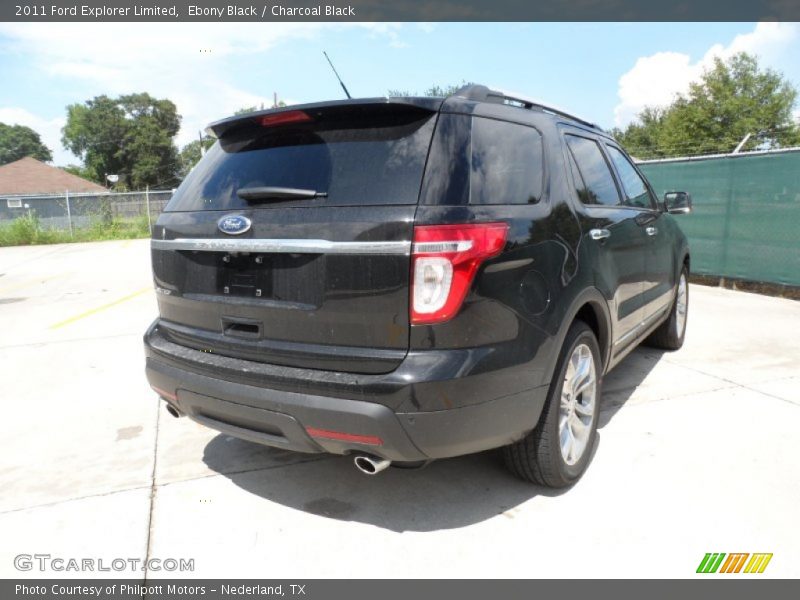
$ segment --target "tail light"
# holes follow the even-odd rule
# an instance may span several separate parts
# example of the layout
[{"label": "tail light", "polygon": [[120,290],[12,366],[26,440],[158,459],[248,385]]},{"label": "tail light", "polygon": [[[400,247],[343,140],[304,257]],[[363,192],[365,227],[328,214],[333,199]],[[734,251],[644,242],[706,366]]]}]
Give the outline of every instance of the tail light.
[{"label": "tail light", "polygon": [[313,120],[308,114],[302,111],[296,110],[261,116],[256,119],[260,125],[266,127],[297,123],[309,122]]},{"label": "tail light", "polygon": [[478,267],[487,259],[500,254],[505,244],[508,227],[506,223],[486,223],[479,224],[415,226],[412,250],[412,282],[410,319],[412,324],[426,324],[444,322],[457,314],[471,285]]}]

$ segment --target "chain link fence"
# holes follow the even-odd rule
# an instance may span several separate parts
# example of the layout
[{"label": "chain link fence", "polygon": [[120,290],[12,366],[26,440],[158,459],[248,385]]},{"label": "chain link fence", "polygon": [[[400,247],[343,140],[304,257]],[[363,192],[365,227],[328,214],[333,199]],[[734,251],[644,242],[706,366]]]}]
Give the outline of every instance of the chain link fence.
[{"label": "chain link fence", "polygon": [[[694,207],[692,214],[679,217],[679,224],[689,239],[692,255],[692,271],[696,274],[794,286],[800,285],[800,147],[786,150],[644,161],[638,163],[660,196],[669,191],[686,191],[691,193]],[[72,234],[83,229],[111,227],[121,223],[134,223],[146,233],[172,197],[172,189],[122,193],[83,193],[41,196],[0,196],[0,227],[19,218],[36,219],[38,227],[47,230],[66,231]]]},{"label": "chain link fence", "polygon": [[640,167],[661,197],[668,191],[686,191],[692,195],[693,209],[691,214],[676,218],[689,240],[693,273],[756,282],[800,286],[800,147],[782,150],[638,162]]},{"label": "chain link fence", "polygon": [[173,190],[145,190],[147,191],[116,193],[72,193],[68,192],[58,195],[24,195],[0,196],[0,226],[19,218],[35,219],[41,229],[68,232],[117,223],[141,222],[143,227],[145,220],[149,229],[172,197]]}]

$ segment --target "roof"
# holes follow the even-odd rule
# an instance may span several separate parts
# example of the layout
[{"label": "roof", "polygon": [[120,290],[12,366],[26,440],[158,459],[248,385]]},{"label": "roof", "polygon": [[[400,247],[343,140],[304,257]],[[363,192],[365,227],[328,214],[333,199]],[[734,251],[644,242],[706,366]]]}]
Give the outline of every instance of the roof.
[{"label": "roof", "polygon": [[491,89],[481,84],[469,84],[454,92],[454,96],[480,102],[494,102],[527,109],[537,109],[567,118],[602,132],[603,130],[597,124],[577,116],[566,110],[545,102],[519,94],[499,89]]},{"label": "roof", "polygon": [[559,107],[519,94],[498,89],[491,89],[481,84],[467,84],[446,98],[436,97],[394,97],[360,98],[320,102],[269,109],[240,114],[213,122],[206,129],[207,134],[220,138],[240,128],[255,123],[264,124],[264,120],[274,120],[276,125],[281,114],[309,113],[319,117],[324,111],[346,110],[383,105],[395,108],[403,107],[435,112],[440,110],[445,102],[456,100],[499,104],[553,114],[591,128],[600,133],[607,133],[596,124]]},{"label": "roof", "polygon": [[67,172],[62,169],[48,165],[31,157],[26,157],[19,160],[0,166],[0,194],[13,195],[62,193],[66,191],[75,192],[102,192],[107,191],[105,187]]}]

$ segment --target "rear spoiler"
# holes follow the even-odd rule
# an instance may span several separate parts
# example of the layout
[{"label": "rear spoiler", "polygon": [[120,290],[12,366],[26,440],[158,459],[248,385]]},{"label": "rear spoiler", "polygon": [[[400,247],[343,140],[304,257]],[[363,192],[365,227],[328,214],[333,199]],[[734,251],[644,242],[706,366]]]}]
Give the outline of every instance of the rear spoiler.
[{"label": "rear spoiler", "polygon": [[418,109],[422,112],[437,113],[443,102],[443,98],[421,97],[383,97],[322,102],[288,106],[274,109],[262,110],[233,116],[211,123],[206,129],[206,133],[211,137],[221,138],[233,131],[256,125],[264,125],[308,121],[314,120],[314,116],[320,116],[325,113],[333,113],[367,109],[371,106],[388,108],[394,106],[400,109]]}]

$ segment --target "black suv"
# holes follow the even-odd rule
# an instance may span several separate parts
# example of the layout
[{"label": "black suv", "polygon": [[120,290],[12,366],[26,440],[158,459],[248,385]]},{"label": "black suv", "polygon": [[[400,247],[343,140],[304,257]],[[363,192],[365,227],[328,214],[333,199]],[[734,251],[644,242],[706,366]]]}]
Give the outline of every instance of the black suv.
[{"label": "black suv", "polygon": [[535,101],[472,84],[447,98],[376,98],[310,104],[234,116],[209,126],[218,140],[182,184],[156,223],[152,243],[152,262],[160,315],[145,334],[147,378],[174,416],[184,415],[226,434],[275,447],[310,453],[352,454],[359,470],[374,475],[393,463],[402,467],[503,446],[510,469],[526,480],[557,488],[574,482],[586,468],[596,436],[602,376],[644,339],[670,350],[682,346],[686,322],[689,258],[687,240],[668,213],[690,211],[690,197],[672,192],[660,204],[648,182],[616,142],[595,125]]}]

